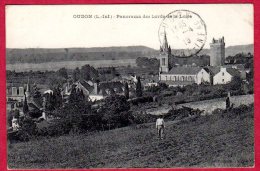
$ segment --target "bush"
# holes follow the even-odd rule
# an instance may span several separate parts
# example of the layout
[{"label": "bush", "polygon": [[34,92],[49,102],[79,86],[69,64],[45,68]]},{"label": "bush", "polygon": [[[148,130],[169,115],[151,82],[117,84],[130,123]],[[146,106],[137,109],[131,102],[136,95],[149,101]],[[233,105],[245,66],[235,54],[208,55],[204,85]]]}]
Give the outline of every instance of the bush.
[{"label": "bush", "polygon": [[141,124],[145,123],[154,122],[156,118],[157,117],[149,114],[136,112],[132,112],[132,119],[133,117],[132,123],[137,124]]},{"label": "bush", "polygon": [[168,116],[167,114],[165,118],[172,120],[180,120],[186,118],[190,116],[199,116],[202,112],[202,111],[198,109],[193,109],[188,107],[184,107],[184,105],[182,108],[178,109],[173,109],[169,111]]},{"label": "bush", "polygon": [[58,120],[54,122],[50,123],[50,125],[48,125],[48,126],[41,129],[37,129],[37,135],[40,136],[60,136],[66,134],[68,134],[71,130],[73,126],[72,125],[68,120],[64,119],[59,119],[61,120]]},{"label": "bush", "polygon": [[215,116],[219,118],[226,118],[231,119],[239,117],[241,119],[248,117],[254,117],[254,109],[253,105],[248,105],[250,106],[244,105],[240,105],[239,107],[233,108],[229,110],[220,109],[216,109],[212,112],[213,116]]},{"label": "bush", "polygon": [[111,129],[128,125],[129,123],[130,125],[129,118],[131,118],[131,113],[128,112],[130,108],[129,102],[127,100],[125,96],[115,95],[113,95],[108,97],[104,100],[104,104],[101,108],[98,113],[102,116],[102,121],[101,119],[103,129]]},{"label": "bush", "polygon": [[151,96],[144,96],[146,97],[141,97],[130,99],[129,102],[133,105],[137,105],[141,103],[153,102],[153,97]]}]

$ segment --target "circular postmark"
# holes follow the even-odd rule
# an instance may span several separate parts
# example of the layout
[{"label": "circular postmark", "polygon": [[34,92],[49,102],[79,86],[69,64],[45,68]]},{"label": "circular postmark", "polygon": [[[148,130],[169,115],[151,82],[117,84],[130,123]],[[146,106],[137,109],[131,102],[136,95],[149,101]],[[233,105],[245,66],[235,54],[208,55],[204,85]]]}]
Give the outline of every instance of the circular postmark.
[{"label": "circular postmark", "polygon": [[165,35],[166,33],[168,44],[171,46],[172,54],[178,57],[189,57],[195,55],[201,51],[206,41],[207,37],[207,32],[205,23],[199,15],[191,11],[187,10],[175,10],[167,15],[163,20],[160,25],[158,33],[159,37],[160,44],[164,43]]}]

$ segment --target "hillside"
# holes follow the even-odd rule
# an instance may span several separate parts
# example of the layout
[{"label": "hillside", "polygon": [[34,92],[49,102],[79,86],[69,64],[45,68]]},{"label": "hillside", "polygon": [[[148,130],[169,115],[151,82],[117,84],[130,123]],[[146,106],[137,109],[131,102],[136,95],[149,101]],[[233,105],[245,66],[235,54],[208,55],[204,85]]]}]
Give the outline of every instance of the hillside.
[{"label": "hillside", "polygon": [[136,126],[132,126],[103,132],[91,133],[83,135],[70,135],[54,138],[46,138],[38,140],[33,140],[29,142],[19,143],[9,145],[8,154],[8,164],[9,168],[103,168],[123,168],[127,167],[142,168],[146,167],[153,168],[159,168],[166,167],[170,168],[179,167],[248,167],[254,165],[254,120],[253,107],[248,110],[241,112],[237,109],[232,112],[220,112],[213,115],[209,115],[197,117],[193,117],[179,121],[170,121],[166,122],[166,136],[164,140],[158,140],[156,136],[155,123],[150,123]]},{"label": "hillside", "polygon": [[152,56],[157,53],[154,49],[143,46],[129,46],[125,47],[108,47],[86,48],[72,48],[50,49],[40,49],[42,48],[36,49],[7,49],[6,54],[6,58],[7,64],[22,63],[41,63],[49,62],[72,61],[84,61],[101,60],[105,60],[128,59],[135,59],[139,57],[147,56],[148,57]]},{"label": "hillside", "polygon": [[[158,50],[143,46],[127,46],[123,47],[106,47],[84,48],[74,48],[44,49],[40,48],[36,49],[30,48],[32,49],[6,49],[6,60],[7,64],[24,63],[42,63],[49,62],[72,61],[87,61],[96,60],[131,59],[135,59],[139,57],[154,57],[158,55]],[[249,45],[243,45],[231,46],[226,48],[226,56],[233,55],[243,52],[244,54],[249,52],[253,54],[253,45],[251,44]],[[198,54],[201,55],[205,54],[209,55],[210,52],[209,49],[204,49]]]}]

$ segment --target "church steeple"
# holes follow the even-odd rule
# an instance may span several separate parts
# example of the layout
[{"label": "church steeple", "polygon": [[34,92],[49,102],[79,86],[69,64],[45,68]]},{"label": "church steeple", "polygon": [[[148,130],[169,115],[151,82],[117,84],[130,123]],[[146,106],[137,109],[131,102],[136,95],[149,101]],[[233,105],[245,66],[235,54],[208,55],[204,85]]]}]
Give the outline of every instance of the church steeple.
[{"label": "church steeple", "polygon": [[170,72],[169,71],[169,57],[171,52],[170,47],[168,44],[167,37],[165,30],[164,31],[164,38],[162,43],[160,47],[160,64],[159,73],[165,72],[164,73]]},{"label": "church steeple", "polygon": [[167,53],[169,52],[169,48],[170,48],[168,44],[166,32],[164,29],[164,38],[162,43],[162,47],[160,48],[162,48],[162,52]]}]

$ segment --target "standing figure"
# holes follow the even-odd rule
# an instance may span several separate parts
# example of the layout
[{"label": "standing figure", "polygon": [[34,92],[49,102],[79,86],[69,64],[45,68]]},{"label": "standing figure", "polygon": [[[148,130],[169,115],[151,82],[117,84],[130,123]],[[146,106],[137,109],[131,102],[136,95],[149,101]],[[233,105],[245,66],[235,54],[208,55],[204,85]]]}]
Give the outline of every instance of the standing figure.
[{"label": "standing figure", "polygon": [[158,137],[158,138],[163,139],[164,133],[165,123],[162,116],[160,115],[156,121],[156,126]]},{"label": "standing figure", "polygon": [[18,123],[18,119],[17,119],[13,117],[12,121],[12,125],[13,131],[18,131],[20,127]]}]

